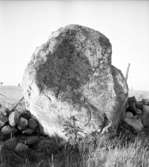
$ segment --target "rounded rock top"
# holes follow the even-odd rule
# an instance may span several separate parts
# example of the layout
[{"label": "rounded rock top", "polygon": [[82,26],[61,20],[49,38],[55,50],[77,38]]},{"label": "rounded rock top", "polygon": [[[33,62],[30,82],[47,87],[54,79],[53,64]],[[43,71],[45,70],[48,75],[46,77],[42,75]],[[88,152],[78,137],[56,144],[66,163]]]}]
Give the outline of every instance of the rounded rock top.
[{"label": "rounded rock top", "polygon": [[[61,50],[65,48],[67,44],[68,49],[69,48],[72,47],[72,49],[74,49],[79,52],[80,51],[81,52],[80,56],[87,56],[88,59],[90,63],[93,67],[97,67],[98,65],[98,63],[102,63],[102,62],[106,63],[111,64],[111,60],[112,48],[111,44],[108,38],[100,32],[85,26],[71,24],[59,29],[56,31],[52,33],[50,40],[48,40],[50,52],[51,50],[52,52],[56,49],[57,51],[57,42],[59,46],[60,43],[61,45]],[[92,58],[93,56],[94,58],[94,59]],[[66,51],[68,50],[63,50]],[[94,53],[93,51],[94,49]]]},{"label": "rounded rock top", "polygon": [[[68,87],[72,87],[72,85],[76,88],[83,84],[88,80],[89,76],[97,70],[97,69],[102,70],[108,68],[109,65],[111,65],[111,61],[112,47],[110,42],[108,38],[101,33],[97,31],[87,27],[78,25],[70,25],[59,29],[51,35],[50,39],[45,43],[36,49],[33,55],[31,60],[26,69],[31,75],[28,77],[34,77],[38,86],[41,90],[45,87],[54,89],[55,85],[59,85],[61,81],[60,81],[62,77],[67,79],[63,79],[63,88],[67,86]],[[25,82],[21,85],[24,87]]]}]

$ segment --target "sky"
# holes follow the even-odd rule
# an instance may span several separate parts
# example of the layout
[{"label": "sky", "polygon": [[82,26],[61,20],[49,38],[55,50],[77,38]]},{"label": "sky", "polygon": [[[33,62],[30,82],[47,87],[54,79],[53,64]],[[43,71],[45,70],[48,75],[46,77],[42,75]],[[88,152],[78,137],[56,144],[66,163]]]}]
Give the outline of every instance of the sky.
[{"label": "sky", "polygon": [[8,1],[1,0],[0,3],[0,82],[2,82],[6,85],[16,85],[21,82],[24,70],[32,55],[36,47],[47,41],[51,33],[59,28],[68,24],[77,24],[84,25],[99,31],[109,38],[112,44],[113,53],[112,54],[112,64],[121,70],[125,76],[125,74],[129,62],[131,64],[128,78],[128,84],[130,89],[141,90],[149,90],[149,1],[143,1],[139,0],[135,1],[121,0],[122,1],[112,0],[103,1],[91,0],[86,1],[80,0],[42,1],[38,0],[30,1],[12,1],[6,0]]}]

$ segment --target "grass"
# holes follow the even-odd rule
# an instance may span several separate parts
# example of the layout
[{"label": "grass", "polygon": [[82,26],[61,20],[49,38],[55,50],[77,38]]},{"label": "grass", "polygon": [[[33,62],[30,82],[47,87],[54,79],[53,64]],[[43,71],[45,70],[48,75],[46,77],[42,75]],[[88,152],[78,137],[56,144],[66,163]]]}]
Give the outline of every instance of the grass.
[{"label": "grass", "polygon": [[137,138],[134,143],[131,143],[126,146],[120,147],[116,147],[113,149],[109,149],[108,151],[104,149],[99,148],[94,152],[92,157],[88,160],[92,165],[88,165],[91,167],[147,167],[149,166],[149,162],[148,155],[149,157],[149,152],[146,148],[142,146],[142,139],[139,139]]},{"label": "grass", "polygon": [[[147,137],[140,135],[132,135],[132,140],[128,137],[118,134],[120,135],[114,136],[111,135],[107,136],[96,136],[96,142],[88,138],[73,146],[67,144],[56,152],[54,153],[50,152],[50,154],[46,149],[46,154],[43,159],[39,156],[34,155],[38,152],[32,154],[32,152],[28,153],[28,158],[22,154],[19,155],[15,153],[8,150],[3,150],[1,156],[1,164],[7,167],[149,167],[149,140]],[[40,159],[37,163],[38,157],[40,157]]]}]

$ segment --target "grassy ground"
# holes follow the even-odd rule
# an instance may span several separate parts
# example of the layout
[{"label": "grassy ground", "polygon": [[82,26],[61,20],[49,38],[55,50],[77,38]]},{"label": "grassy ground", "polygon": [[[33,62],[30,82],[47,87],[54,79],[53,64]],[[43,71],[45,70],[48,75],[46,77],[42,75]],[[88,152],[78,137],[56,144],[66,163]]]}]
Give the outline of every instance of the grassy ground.
[{"label": "grassy ground", "polygon": [[12,106],[16,103],[17,103],[19,99],[24,95],[22,95],[22,91],[21,87],[15,86],[0,86],[0,104],[4,105],[6,107],[11,108],[11,106]]},{"label": "grassy ground", "polygon": [[[148,167],[149,165],[149,161],[148,156],[149,158],[149,153],[148,148],[142,146],[142,142],[140,139],[136,139],[134,143],[128,144],[127,146],[121,147],[116,146],[116,147],[112,149],[113,148],[98,147],[95,151],[88,154],[84,152],[81,153],[77,150],[71,148],[71,150],[66,150],[58,154],[49,156],[49,158],[44,159],[37,163],[34,162],[34,163],[30,161],[26,158],[24,163],[23,164],[19,162],[20,160],[13,155],[13,153],[9,152],[5,152],[6,155],[7,153],[7,159],[9,156],[9,159],[3,160],[3,165],[9,167],[16,167],[20,166],[27,167]],[[13,161],[9,163],[8,162],[8,161]]]},{"label": "grassy ground", "polygon": [[[149,158],[148,160],[149,153],[148,148],[145,146],[143,146],[142,139],[140,138],[136,138],[134,142],[135,143],[130,143],[122,147],[118,146],[117,145],[114,149],[110,148],[107,150],[103,148],[102,150],[99,146],[97,149],[93,154],[93,156],[88,160],[89,164],[90,167],[148,167],[149,165]],[[148,145],[147,141],[146,144],[147,145]],[[118,140],[117,142],[119,142]]]},{"label": "grassy ground", "polygon": [[7,167],[65,167],[149,167],[149,141],[148,137],[141,134],[136,134],[131,128],[126,130],[122,134],[120,131],[123,131],[125,127],[123,125],[119,130],[119,134],[115,135],[110,135],[102,136],[98,135],[94,136],[90,136],[84,140],[81,141],[77,144],[73,146],[67,144],[61,147],[57,147],[58,143],[57,144],[53,143],[47,147],[47,145],[45,149],[43,154],[38,152],[33,152],[33,150],[26,152],[20,152],[20,154],[16,154],[16,153],[6,149],[1,148],[1,153],[0,157],[1,161],[1,167],[3,165]]}]

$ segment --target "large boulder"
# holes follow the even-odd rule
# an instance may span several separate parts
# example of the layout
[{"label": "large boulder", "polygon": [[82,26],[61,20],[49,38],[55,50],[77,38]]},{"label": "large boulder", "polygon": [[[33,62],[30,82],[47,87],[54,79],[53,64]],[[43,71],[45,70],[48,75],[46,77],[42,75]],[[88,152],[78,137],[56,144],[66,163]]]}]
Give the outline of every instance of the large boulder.
[{"label": "large boulder", "polygon": [[75,25],[68,25],[52,34],[48,41],[36,49],[25,71],[22,84],[26,105],[26,106],[42,125],[46,133],[51,136],[53,135],[57,135],[63,138],[67,139],[70,134],[74,132],[76,136],[89,134],[95,131],[103,131],[108,127],[112,127],[116,128],[119,122],[123,118],[123,114],[128,94],[128,88],[125,79],[120,70],[111,65],[111,60],[112,48],[109,40],[104,35],[97,31],[83,26]]}]

